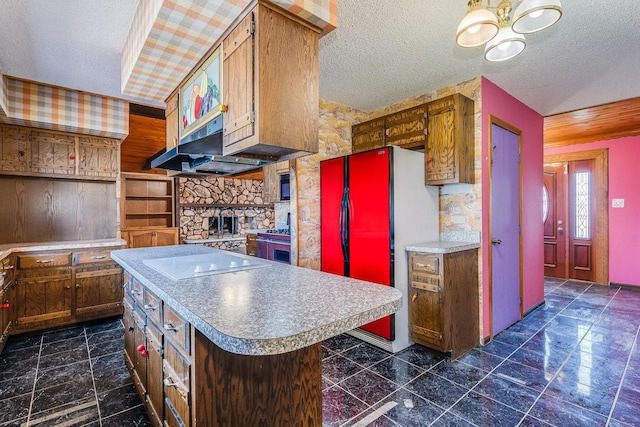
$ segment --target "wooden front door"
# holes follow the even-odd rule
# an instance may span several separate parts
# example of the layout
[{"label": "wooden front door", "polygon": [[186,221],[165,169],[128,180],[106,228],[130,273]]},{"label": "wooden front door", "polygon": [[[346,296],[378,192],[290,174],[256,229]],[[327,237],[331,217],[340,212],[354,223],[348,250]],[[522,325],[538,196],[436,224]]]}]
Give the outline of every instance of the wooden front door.
[{"label": "wooden front door", "polygon": [[566,163],[558,163],[552,164],[544,165],[543,198],[544,250],[544,272],[545,276],[563,278],[567,278],[566,245],[566,233],[567,211],[566,200],[567,178]]},{"label": "wooden front door", "polygon": [[588,281],[595,281],[594,255],[596,251],[595,238],[596,234],[595,199],[594,159],[586,159],[554,164],[545,164],[544,169],[543,211],[544,219],[544,260],[545,276]]}]

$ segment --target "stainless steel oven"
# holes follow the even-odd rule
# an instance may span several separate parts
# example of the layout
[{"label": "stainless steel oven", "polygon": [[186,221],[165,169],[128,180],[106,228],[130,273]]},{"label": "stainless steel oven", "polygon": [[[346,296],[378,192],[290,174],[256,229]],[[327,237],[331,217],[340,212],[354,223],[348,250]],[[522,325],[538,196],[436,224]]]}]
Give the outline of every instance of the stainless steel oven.
[{"label": "stainless steel oven", "polygon": [[257,251],[258,257],[274,261],[290,264],[290,249],[291,245],[290,240],[290,235],[278,233],[278,230],[270,230],[266,233],[258,233],[257,238],[257,244],[258,248]]}]

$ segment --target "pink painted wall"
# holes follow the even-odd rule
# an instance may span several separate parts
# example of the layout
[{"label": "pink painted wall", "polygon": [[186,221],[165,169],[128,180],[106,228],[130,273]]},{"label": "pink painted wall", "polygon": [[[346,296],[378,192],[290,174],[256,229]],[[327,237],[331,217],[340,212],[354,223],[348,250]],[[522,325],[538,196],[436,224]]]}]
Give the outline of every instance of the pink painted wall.
[{"label": "pink painted wall", "polygon": [[[640,252],[640,228],[638,224],[640,217],[640,193],[637,188],[640,178],[640,169],[636,163],[640,156],[640,136],[634,136],[617,139],[544,150],[545,155],[601,149],[608,148],[609,154],[609,282],[640,286],[640,264],[637,259]],[[611,199],[624,199],[624,208],[612,208]]]},{"label": "pink painted wall", "polygon": [[482,94],[482,175],[483,197],[482,232],[483,310],[484,338],[489,335],[490,316],[489,309],[490,296],[488,287],[489,279],[488,253],[491,249],[489,238],[489,204],[490,196],[488,187],[489,173],[488,157],[489,141],[489,116],[494,116],[516,128],[522,132],[522,260],[523,290],[523,308],[525,312],[544,300],[543,237],[542,208],[543,165],[543,117],[487,79],[483,77],[481,86]]}]

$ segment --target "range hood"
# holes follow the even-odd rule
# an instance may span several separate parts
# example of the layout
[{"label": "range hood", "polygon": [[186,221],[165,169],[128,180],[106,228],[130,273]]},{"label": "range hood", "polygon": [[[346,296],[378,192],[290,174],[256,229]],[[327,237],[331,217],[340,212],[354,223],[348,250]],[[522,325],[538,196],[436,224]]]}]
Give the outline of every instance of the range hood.
[{"label": "range hood", "polygon": [[185,174],[206,174],[227,175],[240,173],[261,167],[274,162],[278,158],[271,156],[242,155],[244,156],[223,156],[222,114],[210,121],[204,126],[183,138],[177,146],[166,152],[157,154],[152,158],[150,163],[152,168],[166,169],[181,172]]}]

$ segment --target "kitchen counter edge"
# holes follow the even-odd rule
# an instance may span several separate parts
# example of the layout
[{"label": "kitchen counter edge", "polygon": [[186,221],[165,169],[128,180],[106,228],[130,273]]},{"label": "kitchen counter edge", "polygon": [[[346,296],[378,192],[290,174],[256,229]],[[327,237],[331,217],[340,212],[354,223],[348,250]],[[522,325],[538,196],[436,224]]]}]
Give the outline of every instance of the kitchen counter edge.
[{"label": "kitchen counter edge", "polygon": [[407,245],[405,249],[408,252],[437,253],[441,254],[458,252],[467,250],[480,248],[480,243],[476,242],[442,241],[436,241]]},{"label": "kitchen counter edge", "polygon": [[21,243],[7,244],[0,245],[0,258],[3,258],[15,252],[32,252],[56,250],[94,248],[120,246],[124,247],[128,243],[124,240],[119,238],[113,239],[88,240],[76,241],[50,242]]}]

